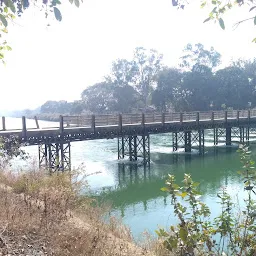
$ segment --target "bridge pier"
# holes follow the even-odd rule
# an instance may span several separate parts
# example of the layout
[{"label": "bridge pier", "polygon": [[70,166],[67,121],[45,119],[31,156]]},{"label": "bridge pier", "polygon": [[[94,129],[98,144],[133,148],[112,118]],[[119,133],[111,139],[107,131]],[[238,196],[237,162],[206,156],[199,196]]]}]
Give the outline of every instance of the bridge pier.
[{"label": "bridge pier", "polygon": [[191,152],[191,131],[185,131],[184,137],[185,135],[184,139],[185,143],[185,152]]},{"label": "bridge pier", "polygon": [[200,130],[198,131],[199,141],[199,155],[204,155],[204,130]]},{"label": "bridge pier", "polygon": [[204,130],[199,130],[197,131],[193,131],[177,132],[173,132],[172,138],[173,140],[173,145],[172,143],[173,148],[173,152],[177,151],[180,146],[185,148],[185,152],[191,152],[192,148],[194,147],[198,148],[200,156],[204,154]]},{"label": "bridge pier", "polygon": [[71,170],[71,159],[70,142],[66,142],[68,143],[53,143],[43,144],[38,146],[39,150],[39,168],[44,168],[49,170],[50,172],[63,171]]},{"label": "bridge pier", "polygon": [[246,127],[246,143],[249,144],[250,136],[250,127],[248,127],[250,126]]},{"label": "bridge pier", "polygon": [[[220,138],[223,137],[227,136],[226,135],[226,128],[214,128],[214,144],[215,146],[218,145],[219,141],[220,143]],[[226,142],[226,139],[225,140]]]},{"label": "bridge pier", "polygon": [[150,143],[149,134],[138,136],[140,135],[130,135],[126,136],[118,137],[118,159],[124,159],[126,155],[127,156],[128,156],[130,161],[132,162],[136,161],[140,158],[142,158],[142,161],[144,165],[150,165]]},{"label": "bridge pier", "polygon": [[239,128],[240,132],[240,143],[244,143],[245,138],[244,134],[245,135],[244,127],[241,127]]},{"label": "bridge pier", "polygon": [[231,131],[231,127],[227,127],[226,130],[226,145],[230,146],[231,144],[232,139],[231,138],[231,133],[232,135]]}]

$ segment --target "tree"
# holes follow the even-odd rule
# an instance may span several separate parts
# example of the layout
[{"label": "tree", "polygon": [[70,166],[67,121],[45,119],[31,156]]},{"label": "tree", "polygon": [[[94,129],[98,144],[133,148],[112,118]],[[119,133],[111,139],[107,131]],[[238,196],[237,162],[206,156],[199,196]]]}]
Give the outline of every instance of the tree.
[{"label": "tree", "polygon": [[134,110],[138,110],[140,106],[140,100],[138,92],[131,86],[130,85],[126,85],[122,87],[115,87],[114,90],[113,94],[116,100],[115,111],[117,111],[123,113],[129,113],[133,111]]},{"label": "tree", "polygon": [[252,99],[251,100],[252,106],[256,106],[256,68],[256,58],[255,58],[251,60],[243,60],[241,59],[233,63],[233,66],[240,68],[245,74],[248,80],[252,95]]},{"label": "tree", "polygon": [[206,66],[207,67],[211,69],[213,69],[217,67],[221,62],[221,57],[220,53],[216,51],[212,46],[209,50],[205,49],[203,45],[199,43],[195,44],[196,45],[187,44],[183,51],[183,55],[181,57],[181,62],[180,66],[185,69],[190,70]]},{"label": "tree", "polygon": [[[43,0],[39,1],[35,0],[1,0],[0,3],[0,59],[3,63],[4,61],[4,51],[9,51],[12,49],[11,48],[3,38],[1,35],[4,33],[8,33],[8,29],[7,31],[9,21],[13,21],[17,16],[21,16],[25,10],[31,6],[37,6],[38,3],[41,8],[40,9],[44,11],[46,19],[49,15],[54,15],[57,20],[60,21],[62,20],[62,16],[61,12],[57,6],[61,5],[61,1],[59,0]],[[72,5],[74,3],[79,8],[80,4],[83,0],[69,0],[69,1]]]},{"label": "tree", "polygon": [[248,78],[244,70],[238,67],[231,66],[218,71],[217,71],[215,75],[215,82],[218,86],[218,96],[216,99],[216,104],[220,107],[224,103],[227,107],[231,107],[235,109],[246,109],[248,106],[248,102],[251,102],[253,97],[253,91],[254,89],[249,82]]},{"label": "tree", "polygon": [[41,108],[40,112],[46,114],[68,114],[70,111],[71,103],[67,103],[69,102],[63,100],[59,101],[48,101],[44,103],[41,107]]},{"label": "tree", "polygon": [[114,85],[110,83],[105,82],[101,82],[89,87],[82,92],[82,100],[84,104],[85,109],[86,109],[94,113],[103,113],[112,112],[116,103],[116,101],[113,94],[114,90],[113,89]]},{"label": "tree", "polygon": [[69,114],[73,115],[76,114],[80,114],[82,113],[84,109],[83,102],[81,100],[77,100],[75,101],[70,103],[70,107]]},{"label": "tree", "polygon": [[212,72],[210,68],[206,66],[202,65],[195,65],[192,71],[184,73],[181,87],[183,99],[182,97],[179,101],[179,105],[183,106],[183,111],[197,111],[201,110],[205,111],[211,109],[212,104],[214,100],[217,96],[216,94],[216,90]]},{"label": "tree", "polygon": [[89,87],[82,92],[82,98],[84,109],[88,110],[94,113],[102,113],[121,112],[125,113],[127,112],[131,112],[134,107],[135,109],[138,99],[138,94],[134,88],[128,85],[122,86],[117,86],[114,84],[106,81],[104,82],[98,83],[94,85]]},{"label": "tree", "polygon": [[162,68],[162,60],[163,56],[153,49],[151,49],[148,51],[144,48],[143,47],[139,47],[135,49],[133,61],[134,64],[136,69],[136,87],[141,96],[143,103],[146,108],[148,104],[150,99],[149,100],[150,93],[151,93],[156,82],[157,75]]},{"label": "tree", "polygon": [[112,66],[110,74],[106,77],[106,81],[120,87],[127,86],[135,86],[136,78],[136,71],[137,73],[136,67],[133,61],[129,61],[125,59],[118,59],[112,63]]},{"label": "tree", "polygon": [[157,108],[163,112],[167,112],[166,111],[171,105],[175,105],[174,98],[174,96],[177,90],[181,90],[180,89],[182,78],[182,74],[178,69],[170,68],[165,68],[161,71],[160,71],[157,77],[157,86],[153,93],[152,94],[152,102]]},{"label": "tree", "polygon": [[[123,111],[132,108],[128,106],[130,106],[135,99],[138,103],[136,107],[139,108],[139,107],[146,108],[150,102],[150,98],[153,88],[156,84],[157,75],[162,68],[162,58],[163,56],[156,51],[152,49],[148,50],[142,47],[137,47],[134,52],[133,60],[119,59],[113,62],[110,75],[106,77],[106,82],[113,84],[118,91],[119,91],[118,95],[124,94],[124,98],[119,100],[119,105],[118,110]],[[128,105],[126,108],[120,107],[123,106],[125,101]],[[129,94],[125,96],[124,93],[125,91]],[[140,98],[137,96],[140,95]],[[129,99],[129,102],[126,101]]]}]

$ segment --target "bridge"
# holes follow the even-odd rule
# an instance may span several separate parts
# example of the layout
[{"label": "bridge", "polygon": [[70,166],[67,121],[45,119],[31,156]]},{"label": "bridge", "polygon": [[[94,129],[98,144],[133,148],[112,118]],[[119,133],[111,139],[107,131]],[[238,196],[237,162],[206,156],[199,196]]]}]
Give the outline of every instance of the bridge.
[{"label": "bridge", "polygon": [[58,125],[54,127],[40,128],[37,118],[35,117],[36,128],[28,128],[25,115],[22,118],[22,129],[9,129],[4,116],[2,119],[2,128],[0,131],[0,137],[15,137],[23,144],[27,146],[32,145],[38,145],[39,151],[39,166],[47,168],[52,171],[62,171],[71,169],[71,153],[70,142],[100,139],[109,139],[118,138],[117,147],[117,155],[119,160],[128,157],[130,161],[136,162],[141,160],[144,165],[150,165],[150,134],[172,133],[172,145],[174,153],[180,148],[184,148],[186,152],[191,152],[193,147],[198,148],[199,154],[203,155],[205,150],[204,139],[205,130],[212,130],[214,145],[218,145],[220,138],[225,138],[226,145],[231,145],[232,139],[236,139],[242,143],[250,141],[250,132],[256,131],[256,110],[233,110],[231,111],[197,112],[181,113],[160,113],[125,114],[74,116],[60,116]]}]

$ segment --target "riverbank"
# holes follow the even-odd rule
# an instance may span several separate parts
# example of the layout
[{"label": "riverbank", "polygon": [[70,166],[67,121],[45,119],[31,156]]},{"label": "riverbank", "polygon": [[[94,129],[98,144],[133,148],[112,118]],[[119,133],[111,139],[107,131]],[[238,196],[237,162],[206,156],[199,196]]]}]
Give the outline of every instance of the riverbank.
[{"label": "riverbank", "polygon": [[50,114],[46,114],[38,113],[40,114],[32,115],[26,115],[26,118],[30,119],[34,119],[36,115],[37,120],[47,121],[52,122],[59,122],[60,118],[60,115],[62,114],[56,114],[52,113]]},{"label": "riverbank", "polygon": [[129,229],[120,222],[113,218],[107,224],[101,220],[105,209],[97,206],[91,198],[79,195],[81,190],[85,188],[86,184],[80,181],[76,181],[71,184],[71,180],[75,180],[77,174],[72,174],[62,173],[58,175],[47,176],[41,171],[31,171],[24,173],[17,174],[1,171],[0,174],[0,198],[0,209],[4,209],[0,212],[0,255],[107,255],[154,255],[148,249],[139,247],[134,243]]}]

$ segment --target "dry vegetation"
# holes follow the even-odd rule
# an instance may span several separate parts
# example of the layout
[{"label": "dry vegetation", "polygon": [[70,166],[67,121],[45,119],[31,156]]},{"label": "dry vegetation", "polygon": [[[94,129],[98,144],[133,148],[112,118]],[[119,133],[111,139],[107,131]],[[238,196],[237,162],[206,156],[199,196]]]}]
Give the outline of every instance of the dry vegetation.
[{"label": "dry vegetation", "polygon": [[92,206],[93,201],[89,198],[78,196],[84,185],[83,181],[78,182],[74,174],[63,173],[56,175],[46,175],[41,171],[32,171],[22,174],[0,171],[0,255],[33,255],[37,256],[46,255],[72,255],[76,256],[83,255],[151,255],[147,250],[134,245],[129,230],[116,220],[112,219],[108,225],[101,221],[102,212],[102,208]]}]

